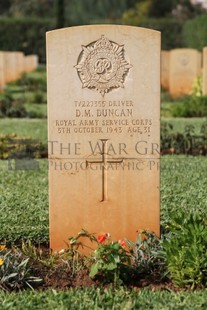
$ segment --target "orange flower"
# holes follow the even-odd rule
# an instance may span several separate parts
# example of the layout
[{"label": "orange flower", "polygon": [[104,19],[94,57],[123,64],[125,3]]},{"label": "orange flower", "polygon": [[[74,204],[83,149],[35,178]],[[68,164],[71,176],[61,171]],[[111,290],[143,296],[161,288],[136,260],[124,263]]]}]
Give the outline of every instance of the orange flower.
[{"label": "orange flower", "polygon": [[98,235],[97,239],[99,243],[103,244],[108,237],[110,236],[109,233],[104,233],[106,234],[102,234]]},{"label": "orange flower", "polygon": [[120,240],[118,241],[121,246],[123,247],[127,247],[127,244],[125,240]]},{"label": "orange flower", "polygon": [[4,245],[0,244],[0,251],[5,250],[6,249],[6,245]]}]

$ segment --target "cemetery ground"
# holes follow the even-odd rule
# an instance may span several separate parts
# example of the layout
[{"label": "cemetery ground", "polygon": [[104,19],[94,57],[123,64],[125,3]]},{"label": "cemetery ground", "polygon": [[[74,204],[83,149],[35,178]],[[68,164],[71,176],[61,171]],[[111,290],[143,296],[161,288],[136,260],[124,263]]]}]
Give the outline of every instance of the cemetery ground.
[{"label": "cemetery ground", "polygon": [[[26,76],[20,81],[9,86],[6,96],[2,94],[3,102],[2,118],[0,122],[1,139],[0,184],[1,192],[0,203],[1,207],[0,218],[1,227],[0,268],[0,300],[2,309],[147,309],[206,309],[207,301],[207,260],[206,256],[207,240],[207,204],[206,195],[207,181],[206,177],[207,165],[207,157],[200,154],[205,154],[206,132],[200,130],[207,118],[173,118],[172,105],[180,105],[179,100],[163,103],[162,114],[171,118],[163,118],[164,123],[172,124],[174,128],[168,127],[161,128],[166,131],[163,135],[167,142],[171,141],[172,145],[163,145],[167,150],[167,155],[162,156],[161,163],[161,227],[162,235],[161,242],[152,235],[148,237],[149,242],[138,241],[130,260],[135,262],[135,267],[131,267],[128,258],[130,245],[125,248],[116,243],[119,259],[125,261],[123,265],[118,263],[115,269],[109,267],[111,261],[106,261],[93,280],[88,276],[95,259],[104,260],[102,256],[93,255],[91,259],[79,257],[76,251],[70,248],[63,253],[53,255],[49,254],[48,164],[45,158],[45,146],[47,139],[47,129],[45,93],[46,88],[44,71],[41,70]],[[24,138],[35,139],[41,142],[41,148],[35,160],[39,165],[39,169],[31,170],[21,170],[15,169],[15,160],[9,156],[8,142],[10,138],[18,140]],[[113,251],[110,241],[106,239],[104,243],[99,243],[100,249]],[[199,136],[199,141],[195,146],[196,152],[190,147],[194,146],[191,137]],[[177,132],[182,133],[184,138],[183,143],[179,144]],[[116,274],[117,269],[122,274]],[[171,139],[166,139],[169,134]],[[202,146],[198,144],[203,141]],[[34,287],[32,291],[29,286]],[[115,273],[118,277],[114,278]]]}]

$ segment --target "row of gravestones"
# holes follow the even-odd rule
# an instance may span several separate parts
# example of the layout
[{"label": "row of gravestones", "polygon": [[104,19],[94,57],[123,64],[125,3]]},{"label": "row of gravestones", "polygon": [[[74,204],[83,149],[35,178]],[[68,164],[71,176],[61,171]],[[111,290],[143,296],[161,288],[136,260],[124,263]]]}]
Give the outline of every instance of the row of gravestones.
[{"label": "row of gravestones", "polygon": [[22,52],[10,52],[0,51],[0,91],[4,89],[7,83],[15,81],[21,78],[22,74],[34,71],[38,66],[38,56],[36,55],[27,55],[27,56]]},{"label": "row of gravestones", "polygon": [[177,97],[185,95],[189,95],[192,91],[193,85],[198,77],[202,75],[202,89],[203,95],[207,95],[207,47],[205,47],[202,54],[194,49],[183,49],[185,48],[170,50],[172,51],[161,51],[161,84],[162,88],[168,91],[173,97]]}]

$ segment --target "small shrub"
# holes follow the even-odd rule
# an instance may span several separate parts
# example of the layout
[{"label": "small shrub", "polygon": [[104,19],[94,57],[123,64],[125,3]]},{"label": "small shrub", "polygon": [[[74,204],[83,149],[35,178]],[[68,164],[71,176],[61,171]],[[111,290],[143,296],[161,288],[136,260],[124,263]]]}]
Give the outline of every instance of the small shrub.
[{"label": "small shrub", "polygon": [[41,91],[35,91],[33,95],[32,103],[33,102],[38,104],[45,103],[46,103],[45,93],[44,93]]},{"label": "small shrub", "polygon": [[186,47],[193,48],[197,49],[201,51],[203,47],[207,45],[207,15],[203,14],[196,17],[185,22],[183,26],[182,34],[182,38],[184,43]]},{"label": "small shrub", "polygon": [[114,285],[121,284],[129,279],[132,273],[131,256],[130,250],[127,249],[127,243],[125,240],[115,241],[111,241],[109,234],[100,234],[97,238],[93,235],[84,230],[80,230],[82,231],[75,237],[69,238],[70,242],[70,246],[75,247],[77,250],[80,246],[84,247],[84,244],[80,240],[80,238],[84,237],[88,238],[91,242],[94,242],[98,245],[95,251],[91,252],[90,257],[90,273],[89,275],[92,279],[98,276],[103,278],[105,282],[112,282]]},{"label": "small shrub", "polygon": [[16,118],[22,117],[26,117],[27,115],[27,113],[24,106],[23,105],[23,100],[20,98],[14,98],[13,93],[8,90],[7,89],[0,97],[0,110],[2,114],[2,116],[11,117],[18,117]]},{"label": "small shrub", "polygon": [[169,274],[174,284],[179,287],[190,287],[191,289],[205,287],[207,284],[207,251],[206,253],[207,245],[207,218],[197,212],[198,213],[193,213],[188,210],[183,210],[171,215],[171,219],[168,225],[171,232],[163,243],[163,249]]},{"label": "small shrub", "polygon": [[79,239],[83,237],[88,238],[91,242],[95,242],[97,244],[97,248],[90,253],[89,262],[90,274],[89,274],[92,279],[98,277],[102,279],[103,278],[105,282],[111,282],[115,285],[129,282],[133,279],[144,278],[148,276],[154,279],[159,280],[164,279],[166,271],[164,257],[162,251],[162,245],[160,239],[155,234],[148,231],[141,231],[138,236],[136,243],[126,240],[112,241],[108,233],[98,235],[97,238],[83,229],[76,237],[69,238],[70,242],[70,246],[78,248],[85,245]]},{"label": "small shrub", "polygon": [[36,74],[35,72],[28,74],[24,74],[21,79],[16,82],[17,84],[18,85],[23,86],[29,91],[35,91],[42,92],[46,92],[46,75],[44,70],[42,73],[43,74]]},{"label": "small shrub", "polygon": [[0,288],[7,291],[15,290],[19,290],[27,287],[32,289],[33,287],[39,285],[43,280],[39,278],[32,275],[32,271],[29,265],[29,258],[23,256],[23,254],[19,251],[14,249],[8,251],[4,245],[0,245]]},{"label": "small shrub", "polygon": [[136,242],[135,253],[135,259],[136,271],[140,274],[149,275],[152,277],[161,279],[165,277],[166,272],[166,268],[163,251],[162,248],[162,241],[153,233],[148,231],[142,230],[144,231],[140,231]]},{"label": "small shrub", "polygon": [[45,145],[41,142],[28,138],[20,137],[15,134],[9,134],[7,135],[0,135],[0,159],[12,159],[33,158],[43,158],[47,157],[47,146]]},{"label": "small shrub", "polygon": [[206,117],[207,115],[207,96],[190,96],[183,102],[179,104],[175,105],[172,111],[174,117]]}]

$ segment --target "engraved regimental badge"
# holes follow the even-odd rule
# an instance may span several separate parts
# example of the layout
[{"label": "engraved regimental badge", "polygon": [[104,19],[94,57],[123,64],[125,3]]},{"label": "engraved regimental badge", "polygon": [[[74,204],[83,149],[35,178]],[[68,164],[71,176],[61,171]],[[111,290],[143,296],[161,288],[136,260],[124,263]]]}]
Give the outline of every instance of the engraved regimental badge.
[{"label": "engraved regimental badge", "polygon": [[78,58],[77,64],[75,67],[77,70],[80,79],[82,83],[83,88],[95,89],[97,91],[103,96],[108,92],[115,88],[124,87],[124,81],[132,65],[128,63],[125,57],[124,45],[120,45],[114,42],[110,41],[102,35],[100,39],[87,45],[88,46],[82,46],[82,50]]}]

